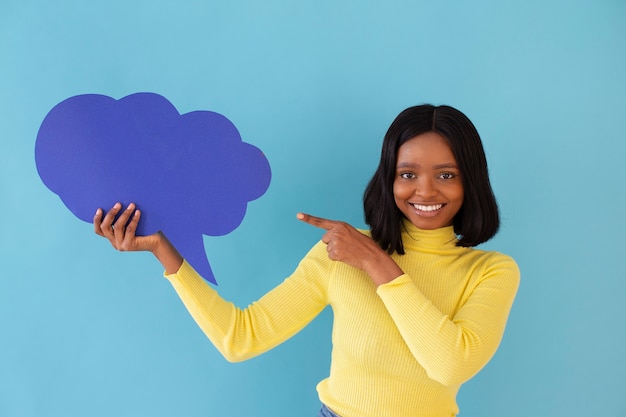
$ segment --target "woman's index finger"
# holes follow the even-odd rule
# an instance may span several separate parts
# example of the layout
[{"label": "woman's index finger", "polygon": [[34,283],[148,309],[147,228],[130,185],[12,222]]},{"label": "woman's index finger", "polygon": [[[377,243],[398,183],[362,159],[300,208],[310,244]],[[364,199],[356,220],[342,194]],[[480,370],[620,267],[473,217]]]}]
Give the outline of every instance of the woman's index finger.
[{"label": "woman's index finger", "polygon": [[319,217],[318,217],[303,213],[298,213],[297,218],[302,221],[316,227],[321,228],[325,230],[330,230],[335,226],[337,222],[335,221]]}]

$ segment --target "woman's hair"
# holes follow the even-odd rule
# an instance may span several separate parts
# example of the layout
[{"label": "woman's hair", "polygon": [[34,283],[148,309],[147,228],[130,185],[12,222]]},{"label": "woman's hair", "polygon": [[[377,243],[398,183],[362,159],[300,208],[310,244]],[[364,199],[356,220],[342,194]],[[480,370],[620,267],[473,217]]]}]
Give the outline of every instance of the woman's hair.
[{"label": "woman's hair", "polygon": [[402,220],[404,216],[395,203],[393,189],[396,172],[397,154],[401,145],[418,135],[429,132],[436,132],[446,139],[453,153],[460,171],[464,194],[463,204],[453,220],[454,231],[459,237],[457,246],[469,247],[478,245],[489,240],[497,233],[499,226],[499,216],[497,203],[490,184],[486,159],[480,137],[474,125],[463,113],[450,106],[436,106],[426,104],[408,108],[400,113],[392,123],[384,138],[379,166],[368,185],[363,196],[365,220],[371,229],[372,237],[383,249],[390,253],[405,254],[401,237]]}]

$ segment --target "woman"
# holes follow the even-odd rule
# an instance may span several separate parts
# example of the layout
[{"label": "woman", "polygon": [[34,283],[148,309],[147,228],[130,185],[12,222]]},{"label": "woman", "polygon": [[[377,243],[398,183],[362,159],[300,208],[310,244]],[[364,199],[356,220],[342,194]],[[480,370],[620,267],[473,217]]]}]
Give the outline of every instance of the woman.
[{"label": "woman", "polygon": [[454,416],[459,412],[455,397],[462,383],[474,376],[490,359],[498,348],[519,283],[519,270],[510,256],[472,248],[494,237],[499,227],[498,208],[490,185],[484,152],[477,130],[466,116],[450,106],[421,105],[406,109],[393,121],[384,139],[380,163],[364,194],[365,219],[371,231],[360,231],[347,224],[299,213],[298,219],[326,230],[320,242],[311,249],[290,277],[243,311],[225,300],[198,275],[161,233],[143,237],[134,236],[141,213],[132,204],[123,211],[119,202],[105,215],[99,208],[94,219],[95,232],[107,238],[117,250],[148,250],[154,253],[187,309],[218,350],[230,361],[245,360],[275,347],[302,329],[329,304],[334,312],[332,357],[329,376],[316,386],[323,406],[319,416],[364,417]]}]

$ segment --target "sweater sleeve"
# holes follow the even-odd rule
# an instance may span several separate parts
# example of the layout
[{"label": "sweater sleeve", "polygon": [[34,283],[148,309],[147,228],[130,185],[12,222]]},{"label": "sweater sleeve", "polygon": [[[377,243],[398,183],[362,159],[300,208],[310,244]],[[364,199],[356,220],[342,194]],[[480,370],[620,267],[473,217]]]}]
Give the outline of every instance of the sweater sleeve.
[{"label": "sweater sleeve", "polygon": [[326,306],[327,274],[323,273],[328,264],[320,255],[318,244],[300,263],[295,272],[280,284],[257,301],[242,309],[225,300],[185,261],[176,273],[164,276],[169,280],[187,309],[198,325],[214,345],[226,359],[232,362],[242,361],[258,355],[280,344],[298,332],[317,316]]},{"label": "sweater sleeve", "polygon": [[411,278],[405,274],[378,288],[378,293],[394,321],[406,344],[416,359],[425,370],[430,378],[449,386],[461,384],[469,379],[482,369],[495,353],[503,335],[509,312],[519,285],[519,270],[516,264],[510,257],[500,254],[494,254],[493,258],[485,268],[481,277],[463,304],[452,317],[444,314],[425,297]]}]

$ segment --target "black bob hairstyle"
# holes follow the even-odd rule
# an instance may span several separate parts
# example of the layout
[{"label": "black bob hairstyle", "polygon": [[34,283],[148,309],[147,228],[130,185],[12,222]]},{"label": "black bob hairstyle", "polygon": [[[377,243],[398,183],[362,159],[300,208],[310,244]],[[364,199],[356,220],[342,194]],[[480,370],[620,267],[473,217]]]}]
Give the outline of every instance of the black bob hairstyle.
[{"label": "black bob hairstyle", "polygon": [[454,155],[460,171],[464,194],[463,204],[453,221],[454,230],[459,238],[457,246],[469,247],[476,246],[491,239],[498,231],[500,221],[497,203],[490,184],[486,159],[481,140],[473,123],[460,111],[450,106],[436,106],[425,104],[408,108],[400,113],[391,124],[384,138],[379,166],[367,186],[363,197],[365,220],[371,229],[372,237],[381,247],[389,253],[404,254],[401,233],[403,214],[396,206],[393,193],[393,186],[396,173],[397,154],[401,145],[418,135],[429,132],[436,132],[446,139]]}]

